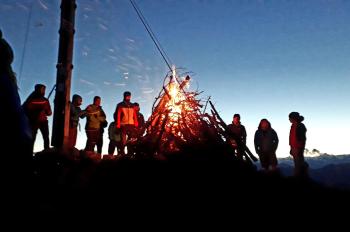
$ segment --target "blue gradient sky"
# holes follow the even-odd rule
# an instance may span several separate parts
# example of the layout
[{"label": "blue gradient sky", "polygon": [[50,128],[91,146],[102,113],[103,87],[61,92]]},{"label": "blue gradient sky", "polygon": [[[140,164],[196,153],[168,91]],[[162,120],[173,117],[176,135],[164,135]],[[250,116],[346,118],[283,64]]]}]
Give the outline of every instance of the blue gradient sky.
[{"label": "blue gradient sky", "polygon": [[[349,154],[350,112],[349,106],[350,66],[350,1],[341,0],[295,1],[277,0],[273,1],[255,0],[240,1],[220,0],[138,0],[139,5],[155,33],[175,65],[194,72],[191,88],[203,90],[203,99],[210,95],[225,121],[229,123],[234,113],[240,113],[248,134],[248,146],[253,150],[253,136],[261,118],[268,118],[280,137],[280,144],[277,152],[279,157],[288,156],[289,112],[298,111],[304,116],[308,132],[307,148],[318,150],[332,154]],[[107,114],[108,121],[112,121],[112,114],[124,91],[129,90],[133,92],[133,100],[141,103],[141,111],[148,117],[154,99],[161,87],[167,68],[156,50],[128,0],[77,0],[76,33],[75,38],[72,92],[82,95],[84,107],[92,101],[93,96],[98,95],[102,96],[102,104]],[[20,95],[23,101],[32,90],[36,83],[46,83],[48,92],[55,83],[58,48],[59,8],[60,0],[0,0],[0,26],[4,35],[15,51],[15,61],[13,66],[18,75],[23,54],[25,32],[30,7],[33,3],[29,34],[23,64],[23,74],[19,77]],[[83,129],[78,138],[78,148],[83,148],[86,138]],[[42,149],[42,142],[39,138],[35,150]],[[108,140],[106,137],[104,148],[106,152]],[[82,126],[86,125],[83,119]]]}]

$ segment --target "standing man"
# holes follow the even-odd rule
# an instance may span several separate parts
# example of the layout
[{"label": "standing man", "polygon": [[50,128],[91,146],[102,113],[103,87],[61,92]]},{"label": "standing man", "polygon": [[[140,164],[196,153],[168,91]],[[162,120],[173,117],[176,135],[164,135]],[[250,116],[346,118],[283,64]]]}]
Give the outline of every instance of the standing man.
[{"label": "standing man", "polygon": [[[121,154],[124,155],[124,149],[127,143],[127,139],[135,137],[135,131],[138,126],[137,114],[135,109],[134,104],[131,103],[131,94],[129,91],[125,91],[123,95],[123,101],[117,104],[116,110],[114,114],[114,119],[116,123],[116,128],[121,130],[122,141]],[[132,147],[128,146],[128,153],[131,154],[130,148]]]},{"label": "standing man", "polygon": [[137,137],[141,137],[143,134],[145,130],[145,122],[144,117],[142,113],[140,113],[140,108],[139,103],[137,103],[135,102],[134,104],[137,116],[138,125],[136,129],[137,129]]},{"label": "standing man", "polygon": [[44,143],[44,149],[49,149],[49,132],[48,121],[47,117],[52,115],[51,107],[48,100],[45,96],[46,86],[42,84],[36,84],[33,92],[29,96],[24,103],[23,106],[24,111],[28,118],[30,126],[32,130],[32,144],[34,150],[34,145],[38,129],[39,129],[42,135]]},{"label": "standing man", "polygon": [[289,115],[289,121],[292,123],[290,131],[289,139],[290,149],[291,147],[290,154],[292,155],[294,162],[295,167],[294,168],[294,172],[295,176],[302,177],[307,177],[307,173],[308,165],[305,161],[304,158],[304,153],[306,141],[306,132],[307,130],[305,126],[302,122],[304,119],[303,115],[302,117],[298,112],[291,112]]},{"label": "standing man", "polygon": [[[103,141],[104,128],[106,128],[108,124],[108,123],[105,119],[102,123],[101,121],[100,130],[100,131],[96,146],[97,146],[97,153],[100,154],[102,153]],[[102,108],[102,106],[100,106],[101,113],[106,119],[106,116]]]},{"label": "standing man", "polygon": [[[229,124],[228,127],[230,131],[235,138],[241,140],[239,141],[246,145],[246,138],[247,136],[245,127],[241,124],[240,117],[240,115],[238,114],[234,114],[232,124]],[[236,141],[236,144],[233,144],[234,149],[236,154],[239,159],[243,159],[244,150],[238,149],[238,146]]]},{"label": "standing man", "polygon": [[79,95],[75,94],[72,98],[72,102],[70,104],[70,120],[69,139],[69,147],[71,148],[75,147],[76,143],[77,135],[77,130],[79,123],[79,118],[85,118],[86,116],[86,111],[81,109],[80,107],[82,103],[82,97]]},{"label": "standing man", "polygon": [[99,96],[95,96],[93,100],[93,104],[89,105],[86,109],[86,115],[87,119],[85,128],[87,136],[87,140],[86,144],[85,151],[94,151],[95,145],[97,144],[99,137],[100,139],[101,127],[101,123],[105,122],[106,120],[106,116],[101,107],[101,99]]}]

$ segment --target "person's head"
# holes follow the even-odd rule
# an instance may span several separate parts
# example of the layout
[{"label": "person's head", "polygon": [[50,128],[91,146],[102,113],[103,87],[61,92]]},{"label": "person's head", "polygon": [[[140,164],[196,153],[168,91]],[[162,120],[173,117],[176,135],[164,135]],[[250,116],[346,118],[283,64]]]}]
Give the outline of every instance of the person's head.
[{"label": "person's head", "polygon": [[11,47],[3,37],[2,31],[0,29],[0,66],[1,68],[6,67],[11,65],[14,59],[14,56],[13,51]]},{"label": "person's head", "polygon": [[135,102],[137,103],[134,103],[134,107],[137,112],[141,111],[140,110],[140,108],[139,103]]},{"label": "person's head", "polygon": [[72,98],[72,103],[76,106],[80,106],[82,103],[82,97],[79,95],[78,94],[74,94]]},{"label": "person's head", "polygon": [[101,97],[99,96],[95,96],[93,100],[93,104],[97,106],[100,106],[101,104]]},{"label": "person's head", "polygon": [[289,115],[289,119],[291,123],[295,123],[302,122],[304,119],[303,115],[302,117],[298,112],[291,112]]},{"label": "person's head", "polygon": [[262,119],[259,124],[259,129],[260,129],[264,131],[266,131],[271,128],[271,126],[270,122],[266,119]]},{"label": "person's head", "polygon": [[36,84],[34,89],[37,94],[41,96],[45,96],[46,86],[42,84]]},{"label": "person's head", "polygon": [[235,125],[239,125],[240,123],[240,114],[234,114],[233,119],[233,124]]},{"label": "person's head", "polygon": [[123,93],[124,101],[129,102],[131,101],[131,92],[127,91],[126,91]]}]

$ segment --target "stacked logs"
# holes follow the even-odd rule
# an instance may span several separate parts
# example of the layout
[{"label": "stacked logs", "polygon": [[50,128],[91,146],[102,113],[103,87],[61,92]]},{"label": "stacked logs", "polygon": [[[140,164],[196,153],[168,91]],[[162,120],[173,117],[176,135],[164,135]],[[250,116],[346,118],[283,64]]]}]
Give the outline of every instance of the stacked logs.
[{"label": "stacked logs", "polygon": [[[223,149],[230,156],[234,159],[238,159],[238,151],[243,155],[243,161],[250,163],[257,161],[257,159],[250,151],[247,146],[232,134],[227,126],[220,116],[209,98],[204,105],[202,100],[196,99],[202,93],[187,91],[185,87],[190,83],[190,76],[180,79],[176,74],[174,70],[172,73],[167,75],[164,82],[163,88],[154,102],[151,116],[146,123],[146,133],[141,139],[139,145],[139,151],[153,156],[158,155],[167,156],[170,154],[185,152],[189,148],[192,150],[199,148],[206,148],[210,149],[214,152]],[[211,109],[209,114],[205,112],[209,102]],[[201,110],[204,106],[204,110]]]}]

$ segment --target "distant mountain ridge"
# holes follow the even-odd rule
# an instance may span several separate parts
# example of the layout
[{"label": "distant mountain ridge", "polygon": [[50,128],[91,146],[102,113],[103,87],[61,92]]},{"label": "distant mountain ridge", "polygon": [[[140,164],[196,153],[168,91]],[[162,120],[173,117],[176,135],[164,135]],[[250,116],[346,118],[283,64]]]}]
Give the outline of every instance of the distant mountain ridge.
[{"label": "distant mountain ridge", "polygon": [[[314,156],[306,156],[305,159],[308,163],[311,169],[318,169],[331,164],[337,164],[350,163],[350,154],[348,155],[338,155],[320,154],[322,155]],[[290,156],[286,158],[282,158],[278,159],[279,163],[282,164],[286,164],[292,166],[294,165],[293,160],[291,156]]]},{"label": "distant mountain ridge", "polygon": [[[305,158],[308,163],[310,168],[309,173],[312,179],[323,184],[327,186],[340,188],[345,189],[350,189],[350,155],[338,155],[320,154],[322,155],[311,157],[309,156]],[[289,157],[280,159],[279,160],[280,168],[282,173],[287,176],[293,175],[293,160]]]}]

